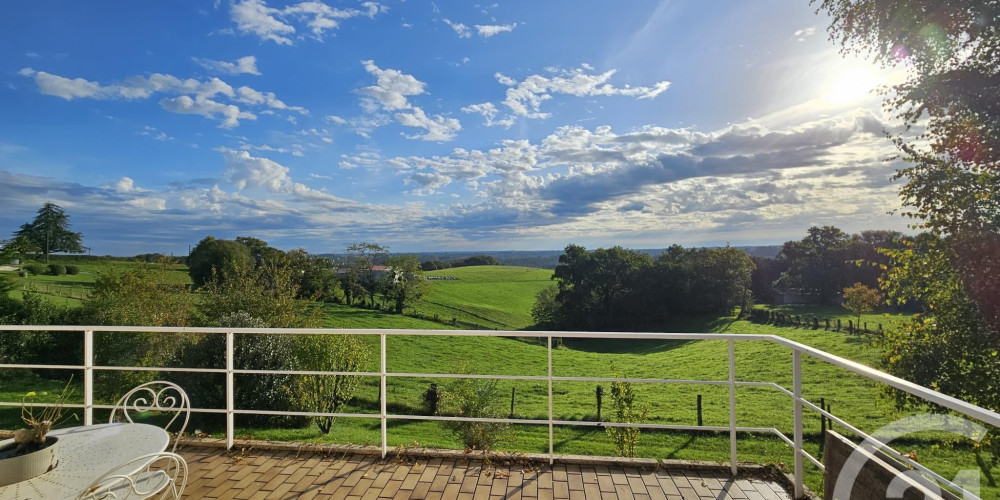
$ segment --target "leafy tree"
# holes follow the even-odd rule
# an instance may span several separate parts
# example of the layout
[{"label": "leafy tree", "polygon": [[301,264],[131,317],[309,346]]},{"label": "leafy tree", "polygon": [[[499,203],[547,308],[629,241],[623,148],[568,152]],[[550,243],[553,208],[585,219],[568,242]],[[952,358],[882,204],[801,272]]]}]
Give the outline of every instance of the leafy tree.
[{"label": "leafy tree", "polygon": [[189,274],[195,286],[199,287],[205,285],[214,280],[213,271],[220,279],[237,267],[245,268],[256,263],[249,247],[237,241],[231,240],[219,240],[211,236],[207,236],[197,244],[190,254],[188,260]]},{"label": "leafy tree", "polygon": [[[903,83],[882,89],[884,107],[906,125],[893,139],[906,165],[894,178],[906,180],[900,192],[904,206],[915,208],[902,214],[914,220],[914,227],[931,233],[906,247],[885,252],[893,260],[883,285],[891,299],[898,302],[918,296],[926,311],[899,332],[892,332],[883,339],[886,367],[893,373],[994,410],[1000,410],[996,385],[1000,362],[995,354],[1000,348],[1000,284],[995,278],[1000,265],[1000,151],[1000,49],[1000,12],[994,3],[975,0],[912,0],[885,2],[878,0],[823,0],[819,7],[831,15],[830,38],[841,44],[842,52],[867,55],[883,66],[904,68],[908,77]],[[1000,440],[994,435],[994,459],[1000,455]]]},{"label": "leafy tree", "polygon": [[426,290],[428,283],[424,278],[417,257],[413,255],[393,257],[388,260],[388,274],[385,284],[384,292],[385,296],[393,305],[396,314],[402,314],[404,307],[420,299]]},{"label": "leafy tree", "polygon": [[861,321],[861,314],[867,312],[872,312],[882,301],[881,294],[875,289],[868,287],[861,283],[856,283],[850,287],[844,288],[843,292],[844,306],[857,316],[857,323],[860,327]]},{"label": "leafy tree", "polygon": [[375,265],[384,265],[388,258],[389,247],[373,243],[361,242],[348,245],[346,249],[347,253],[347,265],[343,275],[343,288],[348,296],[348,304],[357,299],[371,307],[375,306],[375,298],[382,290],[383,285],[382,274],[375,269]]},{"label": "leafy tree", "polygon": [[[183,284],[167,284],[167,260],[157,264],[138,264],[125,269],[112,269],[98,274],[89,300],[84,303],[81,313],[85,324],[121,326],[190,326],[193,316],[194,297]],[[98,362],[103,364],[141,366],[164,366],[191,338],[184,335],[169,335],[138,332],[95,332],[95,341],[100,358]],[[152,372],[114,372],[98,373],[104,394],[111,397],[139,384],[154,379],[156,374]]]},{"label": "leafy tree", "polygon": [[[345,372],[358,372],[367,367],[370,355],[370,346],[357,335],[301,335],[295,337],[294,357],[297,361],[296,369],[303,370]],[[306,375],[298,377],[296,381],[297,392],[309,411],[325,413],[337,413],[352,399],[362,377],[357,375],[339,374],[337,375]],[[328,434],[334,425],[335,417],[314,417],[314,422],[323,434]]]},{"label": "leafy tree", "polygon": [[84,252],[82,245],[82,234],[70,231],[69,217],[61,207],[50,202],[46,202],[38,211],[32,222],[23,224],[15,234],[15,239],[23,238],[41,250],[47,263],[50,252],[57,252],[80,253]]},{"label": "leafy tree", "polygon": [[299,283],[298,298],[331,301],[338,297],[339,283],[332,261],[328,258],[314,257],[309,259],[299,276]]},{"label": "leafy tree", "polygon": [[543,327],[549,327],[555,324],[556,317],[558,309],[557,297],[559,290],[554,284],[541,290],[536,295],[536,299],[531,311],[532,317],[536,324]]}]

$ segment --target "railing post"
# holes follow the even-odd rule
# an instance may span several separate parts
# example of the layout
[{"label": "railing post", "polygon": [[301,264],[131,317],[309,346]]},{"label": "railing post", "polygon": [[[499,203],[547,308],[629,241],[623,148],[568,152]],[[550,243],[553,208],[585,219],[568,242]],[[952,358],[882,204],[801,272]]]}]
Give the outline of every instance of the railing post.
[{"label": "railing post", "polygon": [[552,337],[551,333],[547,337],[547,354],[548,376],[548,423],[549,445],[549,457],[550,465],[554,464],[554,426],[553,422],[554,418],[553,403],[553,373],[552,350]]},{"label": "railing post", "polygon": [[800,498],[804,496],[803,475],[803,457],[802,453],[803,445],[803,414],[802,393],[801,352],[798,350],[793,350],[793,397],[794,419],[794,494],[795,498]]},{"label": "railing post", "polygon": [[386,335],[381,333],[380,338],[380,403],[381,437],[381,452],[382,458],[386,457],[388,449],[387,444],[387,402],[386,379],[387,368],[386,355]]},{"label": "railing post", "polygon": [[84,411],[83,422],[85,426],[93,424],[93,392],[94,394],[93,379],[94,355],[93,350],[93,330],[84,330],[84,337]]},{"label": "railing post", "polygon": [[226,332],[226,337],[226,435],[227,449],[231,449],[234,445],[235,425],[234,413],[235,405],[234,374],[234,332]]},{"label": "railing post", "polygon": [[728,342],[729,388],[729,405],[730,409],[729,416],[730,438],[730,450],[731,472],[734,477],[736,476],[738,471],[737,464],[737,445],[736,422],[736,384],[735,361],[735,340],[731,339]]}]

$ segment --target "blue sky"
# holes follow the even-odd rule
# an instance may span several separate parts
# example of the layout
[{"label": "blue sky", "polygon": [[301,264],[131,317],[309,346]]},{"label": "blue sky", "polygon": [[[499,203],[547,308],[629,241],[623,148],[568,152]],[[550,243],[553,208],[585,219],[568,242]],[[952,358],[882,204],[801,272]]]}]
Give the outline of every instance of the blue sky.
[{"label": "blue sky", "polygon": [[57,2],[41,0],[9,6],[0,24],[0,229],[11,233],[48,200],[63,206],[95,254],[127,255],[155,251],[179,254],[208,234],[223,238],[250,234],[281,248],[302,247],[314,253],[335,252],[354,241],[377,241],[397,251],[558,249],[568,244],[654,248],[671,245],[766,244],[801,238],[809,225],[835,225],[849,231],[879,228],[904,229],[903,219],[885,214],[900,204],[889,177],[898,165],[885,160],[893,151],[881,132],[894,126],[868,89],[900,76],[839,54],[824,32],[828,22],[807,1],[715,2],[553,0],[544,2],[300,1]]}]

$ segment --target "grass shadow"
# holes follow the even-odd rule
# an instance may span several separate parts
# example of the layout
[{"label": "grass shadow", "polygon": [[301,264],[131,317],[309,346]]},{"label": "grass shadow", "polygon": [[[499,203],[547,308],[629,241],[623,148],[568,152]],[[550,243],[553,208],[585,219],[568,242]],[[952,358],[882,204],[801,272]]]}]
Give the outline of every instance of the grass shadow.
[{"label": "grass shadow", "polygon": [[625,339],[580,339],[564,338],[563,345],[568,348],[574,350],[596,353],[633,354],[649,354],[668,351],[679,347],[692,341],[684,340],[647,340]]}]

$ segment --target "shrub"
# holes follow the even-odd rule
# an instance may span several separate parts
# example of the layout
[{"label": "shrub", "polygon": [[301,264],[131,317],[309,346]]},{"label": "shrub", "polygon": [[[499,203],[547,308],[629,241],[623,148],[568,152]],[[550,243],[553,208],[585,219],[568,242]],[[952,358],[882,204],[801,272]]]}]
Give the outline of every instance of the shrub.
[{"label": "shrub", "polygon": [[23,269],[18,272],[18,276],[22,278],[26,278],[28,275],[29,274],[27,270],[26,270]]},{"label": "shrub", "polygon": [[40,264],[29,264],[24,266],[24,270],[26,270],[29,274],[34,275],[39,275],[45,273],[45,267]]},{"label": "shrub", "polygon": [[[502,418],[506,417],[505,396],[499,387],[497,379],[456,379],[447,384],[440,392],[438,409],[440,414],[473,418]],[[506,423],[488,422],[447,421],[444,425],[460,437],[467,448],[485,450],[491,449],[495,443],[508,427]],[[461,374],[472,374],[470,366],[466,363],[459,366],[456,373]]]},{"label": "shrub", "polygon": [[66,265],[65,267],[65,271],[67,275],[78,275],[79,273],[79,267],[75,265]]},{"label": "shrub", "polygon": [[56,276],[66,275],[66,269],[64,265],[58,264],[49,264],[48,267],[49,274]]},{"label": "shrub", "polygon": [[[614,421],[618,423],[637,423],[641,424],[645,422],[648,410],[644,405],[635,404],[635,395],[632,389],[631,383],[624,381],[616,381],[611,384],[612,407],[614,411]],[[619,456],[631,458],[635,458],[635,448],[639,439],[640,429],[635,427],[609,427],[605,430],[612,440]],[[618,374],[612,365],[613,378],[619,378]]]}]

